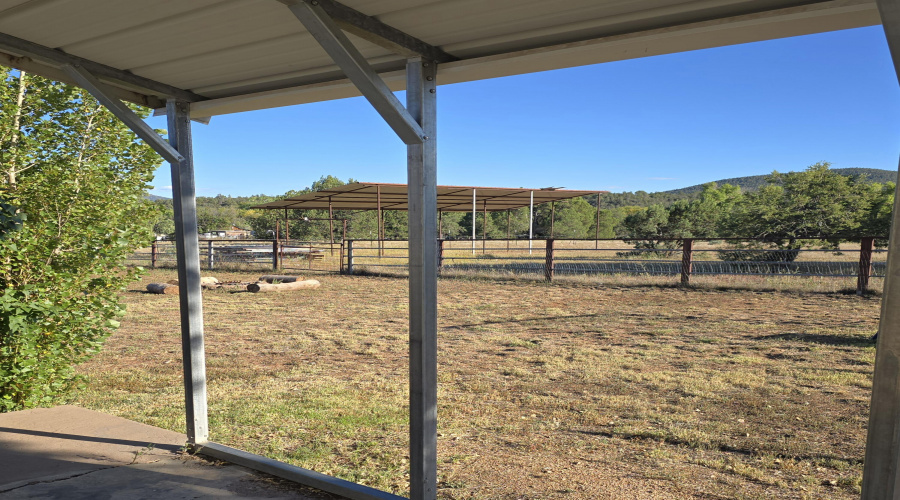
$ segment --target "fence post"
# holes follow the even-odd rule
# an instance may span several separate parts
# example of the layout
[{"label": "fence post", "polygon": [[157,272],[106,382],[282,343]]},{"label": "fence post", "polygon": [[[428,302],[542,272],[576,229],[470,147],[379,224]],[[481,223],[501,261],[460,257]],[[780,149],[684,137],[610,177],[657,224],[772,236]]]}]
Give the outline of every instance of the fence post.
[{"label": "fence post", "polygon": [[278,270],[279,258],[278,252],[279,243],[277,239],[273,240],[272,257],[272,262],[273,270]]},{"label": "fence post", "polygon": [[150,266],[152,270],[156,268],[157,257],[158,251],[158,246],[157,241],[153,241],[151,245],[151,262]]},{"label": "fence post", "polygon": [[213,242],[212,240],[208,240],[208,269],[213,271],[214,267],[214,247]]},{"label": "fence post", "polygon": [[444,255],[444,244],[445,240],[439,238],[438,243],[438,273],[440,274],[443,265]]},{"label": "fence post", "polygon": [[685,286],[689,285],[690,277],[692,270],[692,255],[693,239],[689,238],[685,238],[683,241],[683,251],[681,269],[681,285]]},{"label": "fence post", "polygon": [[353,263],[354,265],[353,254],[353,240],[347,240],[347,275],[354,275]]},{"label": "fence post", "polygon": [[552,281],[554,274],[554,253],[553,249],[554,245],[554,239],[547,239],[545,249],[545,270],[544,268],[545,277],[548,281]]},{"label": "fence post", "polygon": [[867,291],[869,283],[869,279],[872,273],[872,256],[874,244],[874,237],[863,237],[861,241],[858,275],[857,289],[856,294],[862,296]]}]

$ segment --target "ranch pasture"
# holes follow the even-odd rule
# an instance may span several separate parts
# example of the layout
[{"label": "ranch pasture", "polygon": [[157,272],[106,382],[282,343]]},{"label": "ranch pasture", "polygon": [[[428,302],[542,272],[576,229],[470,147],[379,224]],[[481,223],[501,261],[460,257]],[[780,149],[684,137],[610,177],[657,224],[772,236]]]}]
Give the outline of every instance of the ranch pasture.
[{"label": "ranch pasture", "polygon": [[[439,280],[439,498],[579,498],[855,498],[859,493],[873,363],[880,299],[877,293],[860,297],[842,290],[852,284],[815,278],[727,277],[692,281],[691,288],[678,288],[668,279],[611,276],[601,279],[561,279],[550,284],[539,280],[459,277]],[[204,302],[211,440],[401,494],[407,494],[407,279],[400,277],[323,275],[319,289],[277,294],[255,294],[222,290],[204,291]],[[100,354],[79,368],[89,379],[84,390],[72,396],[71,403],[172,430],[184,431],[178,297],[144,293],[146,283],[174,280],[175,270],[153,270],[123,294],[129,311]],[[221,281],[254,281],[260,272],[214,271]]]}]

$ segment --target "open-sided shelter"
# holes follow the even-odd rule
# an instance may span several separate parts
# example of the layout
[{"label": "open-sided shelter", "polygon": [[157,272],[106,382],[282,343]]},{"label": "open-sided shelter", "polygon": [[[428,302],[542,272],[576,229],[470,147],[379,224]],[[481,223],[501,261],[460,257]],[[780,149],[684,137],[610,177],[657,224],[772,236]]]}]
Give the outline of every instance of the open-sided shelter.
[{"label": "open-sided shelter", "polygon": [[[334,210],[378,211],[378,240],[383,239],[382,210],[409,211],[409,186],[405,184],[371,183],[361,183],[357,182],[294,196],[252,207],[271,210],[316,209],[328,210],[331,219]],[[472,240],[476,239],[475,221],[478,212],[508,211],[530,206],[529,219],[529,240],[533,235],[533,207],[537,204],[550,203],[599,193],[592,191],[583,191],[548,188],[535,189],[459,186],[436,186],[436,202],[439,222],[443,212],[472,212]],[[598,202],[597,212],[599,228],[600,207]],[[440,227],[437,234],[441,234]]]},{"label": "open-sided shelter", "polygon": [[[221,114],[364,95],[408,147],[410,271],[410,497],[423,499],[436,497],[437,383],[437,262],[433,240],[437,215],[436,182],[437,148],[436,109],[437,83],[454,83],[883,23],[896,68],[900,68],[900,3],[896,0],[488,0],[207,0],[0,0],[0,63],[82,86],[107,106],[172,165],[185,373],[187,432],[191,444],[204,446],[202,452],[354,498],[394,498],[391,494],[286,465],[208,441],[202,311],[190,122]],[[900,321],[900,224],[893,224],[882,310],[862,496],[867,499],[900,497]],[[169,116],[168,141],[161,138],[122,104],[121,99],[160,109]],[[405,107],[391,91],[406,89]],[[353,142],[336,131],[339,141]]]}]

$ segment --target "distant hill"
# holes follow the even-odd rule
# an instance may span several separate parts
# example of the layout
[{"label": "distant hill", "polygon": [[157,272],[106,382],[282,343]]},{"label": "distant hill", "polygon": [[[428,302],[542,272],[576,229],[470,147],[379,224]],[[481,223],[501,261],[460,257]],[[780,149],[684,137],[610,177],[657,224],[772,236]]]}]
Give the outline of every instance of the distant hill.
[{"label": "distant hill", "polygon": [[[667,206],[681,199],[692,199],[697,197],[702,190],[702,184],[679,189],[649,193],[644,191],[601,194],[599,198],[600,208],[607,209],[628,206],[648,206],[652,204],[659,204]],[[881,183],[897,180],[897,172],[889,170],[861,168],[842,168],[831,171],[844,175],[865,175],[869,181]],[[715,181],[718,185],[729,184],[741,187],[743,191],[753,191],[765,185],[767,175],[752,176],[723,179]]]},{"label": "distant hill", "polygon": [[146,197],[149,201],[166,200],[170,198],[159,196],[151,194],[147,194]]},{"label": "distant hill", "polygon": [[[842,175],[850,176],[865,175],[867,179],[871,182],[883,183],[888,182],[896,182],[897,178],[897,171],[879,169],[863,168],[841,168],[831,170]],[[714,181],[719,185],[728,184],[741,187],[743,191],[752,191],[757,189],[766,184],[767,175],[757,175],[742,177],[725,179]],[[702,191],[702,184],[663,192],[677,197],[693,195]]]}]

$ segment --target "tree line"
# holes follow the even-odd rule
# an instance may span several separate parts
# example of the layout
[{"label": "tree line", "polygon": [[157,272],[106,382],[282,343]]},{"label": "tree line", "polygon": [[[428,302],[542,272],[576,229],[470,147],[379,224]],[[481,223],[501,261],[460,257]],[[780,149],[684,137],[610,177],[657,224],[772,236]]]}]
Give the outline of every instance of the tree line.
[{"label": "tree line", "polygon": [[[664,239],[683,238],[758,238],[790,246],[804,239],[867,236],[886,237],[889,229],[895,187],[893,182],[870,182],[865,175],[843,175],[831,170],[829,163],[817,163],[800,172],[783,173],[773,172],[757,190],[745,190],[729,184],[706,183],[699,193],[606,193],[536,206],[534,214],[534,237],[539,238],[553,237],[563,239],[626,238],[646,240],[645,246],[655,246]],[[196,198],[200,233],[236,227],[253,231],[256,238],[267,239],[286,238],[285,226],[289,227],[290,239],[324,241],[330,239],[329,222],[320,220],[329,217],[326,210],[288,210],[288,224],[284,224],[285,211],[254,209],[250,207],[284,198],[343,185],[344,181],[329,175],[322,177],[303,190],[287,192],[280,196],[259,195],[246,197],[217,196]],[[508,212],[489,212],[486,218],[479,212],[475,217],[476,238],[502,239],[527,237],[529,224],[528,207]],[[376,239],[378,234],[376,211],[338,211],[333,217],[347,220],[347,239]],[[472,212],[446,212],[441,217],[442,238],[469,239],[472,233]],[[385,211],[383,216],[386,239],[405,239],[407,234],[407,213],[400,211]],[[174,232],[171,199],[156,200],[163,212],[153,228],[158,235]],[[336,239],[341,239],[342,223],[335,223]]]}]

